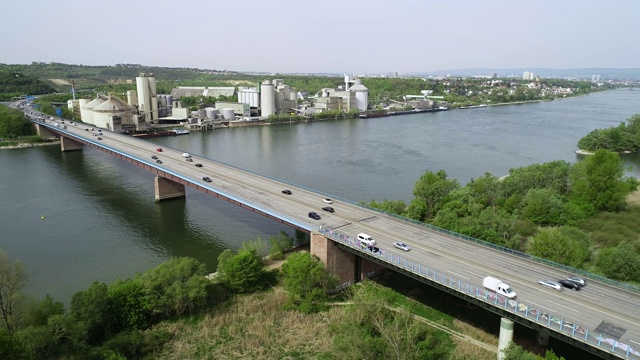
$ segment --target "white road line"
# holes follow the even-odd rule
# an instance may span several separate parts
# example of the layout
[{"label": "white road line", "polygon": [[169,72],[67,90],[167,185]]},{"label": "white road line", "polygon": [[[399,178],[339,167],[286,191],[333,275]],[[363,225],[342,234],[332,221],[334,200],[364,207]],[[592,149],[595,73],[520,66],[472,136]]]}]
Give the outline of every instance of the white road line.
[{"label": "white road line", "polygon": [[[527,304],[531,304],[537,306],[542,309],[545,309],[546,307],[536,303],[532,302],[528,301],[530,302],[527,302]],[[548,309],[546,309],[552,312],[557,313],[557,311],[556,310]]]},{"label": "white road line", "polygon": [[564,308],[574,311],[576,311],[576,310],[572,308],[555,302],[550,300],[547,300],[548,302]]},{"label": "white road line", "polygon": [[463,278],[469,280],[471,280],[467,277],[450,271],[447,272],[451,274],[452,274],[461,278]]},{"label": "white road line", "polygon": [[481,277],[483,277],[482,275],[478,274],[466,269],[463,270],[474,275]]}]

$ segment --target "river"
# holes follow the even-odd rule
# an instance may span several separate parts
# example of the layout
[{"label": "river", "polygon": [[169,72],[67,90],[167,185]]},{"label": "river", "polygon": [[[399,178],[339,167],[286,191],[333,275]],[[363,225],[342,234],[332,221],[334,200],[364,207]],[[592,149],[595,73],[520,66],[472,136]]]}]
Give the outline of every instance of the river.
[{"label": "river", "polygon": [[[333,120],[310,123],[232,128],[150,140],[163,146],[179,149],[322,192],[331,197],[357,201],[411,199],[414,184],[426,170],[443,170],[463,184],[488,172],[498,176],[506,175],[510,168],[556,160],[575,162],[580,158],[575,153],[577,141],[594,129],[615,126],[640,110],[640,91],[615,90],[574,98],[544,102],[368,119]],[[153,267],[170,257],[191,256],[203,262],[214,272],[218,255],[226,248],[238,249],[242,242],[260,237],[266,239],[282,230],[292,234],[291,229],[227,203],[187,188],[187,199],[155,204],[153,193],[153,175],[99,151],[86,148],[82,152],[61,153],[58,146],[41,147],[0,151],[0,189],[3,195],[0,210],[0,246],[12,259],[19,260],[29,272],[30,282],[26,290],[31,296],[42,297],[48,293],[67,304],[75,291],[86,289],[93,281],[110,282],[118,278],[126,278]],[[640,176],[640,154],[623,155],[630,176]]]}]

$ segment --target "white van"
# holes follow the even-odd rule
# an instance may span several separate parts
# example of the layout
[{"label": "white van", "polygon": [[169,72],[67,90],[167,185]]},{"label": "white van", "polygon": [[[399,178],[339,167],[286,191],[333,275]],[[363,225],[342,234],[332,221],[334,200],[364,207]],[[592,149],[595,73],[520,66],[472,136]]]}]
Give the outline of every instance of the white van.
[{"label": "white van", "polygon": [[361,233],[357,235],[357,239],[363,244],[367,246],[374,246],[376,245],[376,241],[370,236],[366,234],[362,233]]},{"label": "white van", "polygon": [[188,153],[184,153],[183,152],[182,157],[186,158],[190,158],[192,156]]}]

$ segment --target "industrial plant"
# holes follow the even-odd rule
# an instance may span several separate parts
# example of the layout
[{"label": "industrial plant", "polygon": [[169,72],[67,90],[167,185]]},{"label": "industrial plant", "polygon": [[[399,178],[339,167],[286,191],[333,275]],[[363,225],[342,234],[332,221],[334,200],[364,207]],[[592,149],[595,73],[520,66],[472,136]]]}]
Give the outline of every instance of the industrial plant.
[{"label": "industrial plant", "polygon": [[[264,121],[271,115],[293,114],[310,115],[326,111],[366,111],[368,106],[368,90],[359,79],[352,79],[349,75],[345,75],[345,83],[336,89],[324,88],[316,96],[306,99],[296,89],[285,84],[283,79],[265,80],[256,87],[178,87],[173,89],[170,94],[157,94],[155,77],[148,73],[141,73],[136,79],[136,90],[126,91],[126,101],[113,94],[99,94],[93,99],[74,99],[68,101],[68,107],[78,114],[83,122],[114,131],[127,133],[144,132],[153,127],[178,126],[197,131],[212,128],[217,124],[230,125]],[[185,96],[192,97],[231,97],[237,94],[237,102],[216,101],[215,106],[192,111],[182,105],[180,98]]]}]

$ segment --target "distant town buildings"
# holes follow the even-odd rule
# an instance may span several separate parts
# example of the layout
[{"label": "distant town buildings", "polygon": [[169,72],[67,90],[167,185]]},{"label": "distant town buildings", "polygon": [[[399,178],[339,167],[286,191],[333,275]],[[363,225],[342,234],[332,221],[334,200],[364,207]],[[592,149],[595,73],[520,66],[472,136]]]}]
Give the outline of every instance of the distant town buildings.
[{"label": "distant town buildings", "polygon": [[523,74],[523,80],[534,80],[534,76],[533,72],[525,71]]},{"label": "distant town buildings", "polygon": [[594,82],[600,82],[600,75],[592,75],[591,77],[591,81]]}]

